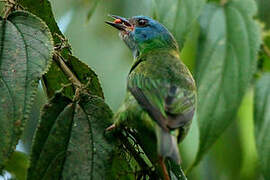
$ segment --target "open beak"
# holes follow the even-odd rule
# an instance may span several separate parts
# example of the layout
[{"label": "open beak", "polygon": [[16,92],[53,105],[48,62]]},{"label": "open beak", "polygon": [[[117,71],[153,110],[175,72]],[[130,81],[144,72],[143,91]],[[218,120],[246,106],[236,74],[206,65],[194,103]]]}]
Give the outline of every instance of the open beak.
[{"label": "open beak", "polygon": [[115,22],[106,21],[104,22],[112,26],[121,31],[125,31],[126,32],[132,29],[133,29],[133,27],[131,23],[125,18],[119,16],[113,15],[108,15],[116,20],[113,21]]}]

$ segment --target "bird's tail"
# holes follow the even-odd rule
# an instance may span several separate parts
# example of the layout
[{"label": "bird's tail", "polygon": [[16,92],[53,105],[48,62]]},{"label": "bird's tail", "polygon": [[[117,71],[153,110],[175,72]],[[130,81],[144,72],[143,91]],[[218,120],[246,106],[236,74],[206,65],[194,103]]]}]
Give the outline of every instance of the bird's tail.
[{"label": "bird's tail", "polygon": [[162,129],[161,127],[157,126],[156,127],[156,132],[158,144],[157,145],[159,155],[160,155],[163,157],[169,157],[173,160],[178,164],[180,164],[181,161],[176,137],[172,135],[168,132]]}]

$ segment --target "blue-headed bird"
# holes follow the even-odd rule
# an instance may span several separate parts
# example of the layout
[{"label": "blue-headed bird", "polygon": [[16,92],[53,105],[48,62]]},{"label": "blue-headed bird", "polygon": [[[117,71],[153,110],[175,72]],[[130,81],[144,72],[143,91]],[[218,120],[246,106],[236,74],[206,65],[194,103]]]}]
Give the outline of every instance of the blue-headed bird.
[{"label": "blue-headed bird", "polygon": [[114,22],[105,22],[119,30],[120,37],[132,51],[134,58],[134,62],[127,77],[127,95],[122,105],[115,116],[116,120],[114,127],[121,123],[127,126],[131,124],[137,124],[137,126],[145,126],[154,127],[156,141],[157,154],[163,158],[168,157],[179,164],[180,160],[177,139],[180,141],[184,138],[188,131],[195,111],[196,103],[196,88],[194,80],[190,72],[180,59],[179,54],[179,49],[176,41],[172,34],[161,24],[155,20],[145,16],[135,16],[131,18],[125,18],[118,16],[111,16],[115,18]]}]

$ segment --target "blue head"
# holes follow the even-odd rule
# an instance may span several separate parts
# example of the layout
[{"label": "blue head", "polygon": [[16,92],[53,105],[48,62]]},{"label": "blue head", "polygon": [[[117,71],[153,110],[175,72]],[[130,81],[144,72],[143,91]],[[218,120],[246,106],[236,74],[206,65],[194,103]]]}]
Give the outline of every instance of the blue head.
[{"label": "blue head", "polygon": [[163,25],[156,21],[148,17],[144,16],[136,16],[127,19],[122,17],[116,16],[112,16],[116,20],[113,22],[106,22],[109,24],[120,30],[120,36],[131,50],[132,50],[134,55],[137,56],[152,50],[163,48],[179,50],[176,42],[172,35]]}]

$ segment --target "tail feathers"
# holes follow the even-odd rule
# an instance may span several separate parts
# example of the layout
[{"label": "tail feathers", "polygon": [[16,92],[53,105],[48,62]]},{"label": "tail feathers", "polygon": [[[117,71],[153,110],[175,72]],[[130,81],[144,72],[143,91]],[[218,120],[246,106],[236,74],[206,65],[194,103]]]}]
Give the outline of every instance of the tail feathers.
[{"label": "tail feathers", "polygon": [[178,164],[180,164],[181,160],[178,148],[177,140],[176,137],[175,137],[169,133],[170,132],[165,131],[158,126],[155,128],[157,129],[156,131],[158,143],[158,153],[163,157],[169,157],[173,160]]}]

